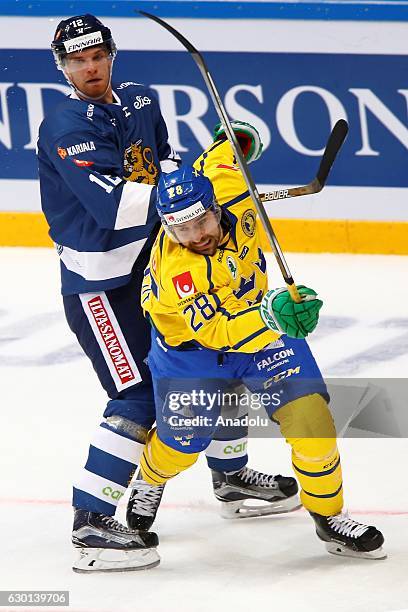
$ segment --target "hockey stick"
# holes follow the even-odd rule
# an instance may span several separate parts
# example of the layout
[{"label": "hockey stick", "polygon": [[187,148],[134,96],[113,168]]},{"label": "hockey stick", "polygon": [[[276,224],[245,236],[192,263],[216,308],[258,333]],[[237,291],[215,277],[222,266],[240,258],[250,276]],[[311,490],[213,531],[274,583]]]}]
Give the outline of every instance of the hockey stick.
[{"label": "hockey stick", "polygon": [[248,188],[249,193],[256,207],[257,212],[260,218],[283,277],[293,301],[300,303],[301,299],[287,263],[272,227],[254,182],[248,168],[247,164],[230,123],[220,96],[202,55],[184,36],[167,23],[158,17],[143,11],[137,11],[142,15],[155,21],[160,25],[173,34],[192,56],[202,75],[212,99],[217,113],[230,143],[242,174]]},{"label": "hockey stick", "polygon": [[293,188],[277,190],[265,193],[260,195],[262,202],[277,200],[318,193],[322,190],[325,185],[329,173],[339,151],[348,133],[348,122],[341,118],[335,125],[330,135],[323,154],[316,177],[307,185]]}]

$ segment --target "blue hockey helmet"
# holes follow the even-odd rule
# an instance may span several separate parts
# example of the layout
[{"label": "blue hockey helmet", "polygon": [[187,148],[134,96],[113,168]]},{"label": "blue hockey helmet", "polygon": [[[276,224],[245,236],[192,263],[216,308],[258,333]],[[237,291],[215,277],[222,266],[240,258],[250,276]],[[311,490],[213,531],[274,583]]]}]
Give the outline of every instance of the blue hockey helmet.
[{"label": "blue hockey helmet", "polygon": [[67,54],[83,50],[95,46],[104,44],[113,60],[116,56],[117,50],[109,28],[104,25],[99,19],[90,14],[86,14],[76,16],[63,20],[58,24],[51,47],[58,70],[64,70],[64,62]]},{"label": "blue hockey helmet", "polygon": [[207,211],[212,211],[216,216],[218,222],[221,216],[221,210],[215,198],[213,187],[210,180],[191,166],[182,165],[179,169],[170,173],[161,175],[157,188],[156,207],[165,231],[174,240],[181,242],[177,236],[176,227],[204,216]]}]

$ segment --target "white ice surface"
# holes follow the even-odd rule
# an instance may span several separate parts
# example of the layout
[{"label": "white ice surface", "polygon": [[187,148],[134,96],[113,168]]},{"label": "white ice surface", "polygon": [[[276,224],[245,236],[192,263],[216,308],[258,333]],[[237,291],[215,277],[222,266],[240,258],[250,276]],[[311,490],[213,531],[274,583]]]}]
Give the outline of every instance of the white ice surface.
[{"label": "white ice surface", "polygon": [[[78,353],[74,340],[62,317],[57,256],[49,249],[4,249],[0,250],[2,277],[0,292],[0,367],[2,398],[0,441],[1,454],[0,533],[0,589],[70,590],[71,612],[150,612],[267,611],[336,612],[401,612],[408,609],[408,492],[406,471],[408,448],[406,439],[341,439],[346,507],[360,520],[376,524],[385,534],[388,557],[385,561],[346,559],[329,555],[315,535],[310,517],[302,510],[288,515],[228,522],[220,518],[210,484],[210,476],[204,460],[168,485],[156,525],[160,538],[161,566],[150,571],[105,575],[79,575],[72,573],[70,485],[86,456],[89,439],[106,403],[90,365]],[[356,376],[405,377],[408,370],[408,258],[387,256],[317,255],[289,254],[288,260],[296,280],[318,289],[325,302],[321,331],[310,341],[324,374]],[[289,449],[282,440],[250,440],[250,466],[266,471],[291,474]],[[271,286],[282,284],[273,262]]]}]

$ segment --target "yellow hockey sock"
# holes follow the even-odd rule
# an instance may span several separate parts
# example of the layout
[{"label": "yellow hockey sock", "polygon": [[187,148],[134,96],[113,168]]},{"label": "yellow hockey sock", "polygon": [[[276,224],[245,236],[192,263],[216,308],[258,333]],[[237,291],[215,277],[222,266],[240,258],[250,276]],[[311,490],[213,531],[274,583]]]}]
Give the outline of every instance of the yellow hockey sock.
[{"label": "yellow hockey sock", "polygon": [[302,503],[306,509],[312,512],[327,516],[339,513],[343,506],[343,495],[341,465],[336,440],[336,433],[332,417],[326,401],[318,394],[312,394],[298,399],[284,406],[274,414],[274,419],[279,422],[281,431],[292,448],[292,461],[294,469],[302,490],[300,495]]},{"label": "yellow hockey sock", "polygon": [[183,453],[168,446],[159,439],[155,428],[149,432],[144,451],[140,460],[140,469],[144,480],[150,484],[157,486],[163,484],[195,463],[198,459],[199,453]]}]

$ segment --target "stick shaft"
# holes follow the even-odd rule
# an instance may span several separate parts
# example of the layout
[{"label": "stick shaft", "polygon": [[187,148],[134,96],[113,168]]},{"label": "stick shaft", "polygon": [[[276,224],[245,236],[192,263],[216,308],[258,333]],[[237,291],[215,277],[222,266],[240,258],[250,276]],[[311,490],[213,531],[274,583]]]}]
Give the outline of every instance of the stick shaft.
[{"label": "stick shaft", "polygon": [[292,298],[296,302],[300,302],[301,298],[297,290],[296,286],[289,268],[265,210],[258,192],[248,168],[247,164],[230,123],[225,109],[215,84],[203,58],[199,51],[182,35],[170,25],[161,19],[144,11],[140,11],[140,13],[160,24],[177,38],[191,54],[202,75],[212,99],[215,108],[232,148],[243,177],[247,185],[249,193],[255,205],[258,214],[272,248],[274,254],[282,275],[290,293]]}]

